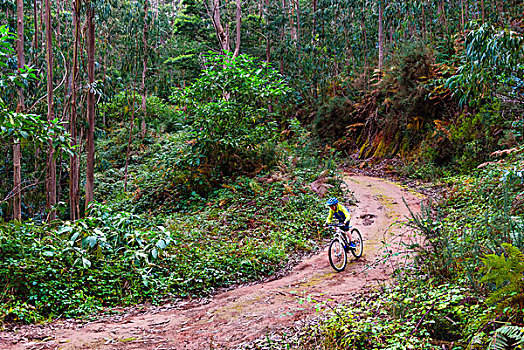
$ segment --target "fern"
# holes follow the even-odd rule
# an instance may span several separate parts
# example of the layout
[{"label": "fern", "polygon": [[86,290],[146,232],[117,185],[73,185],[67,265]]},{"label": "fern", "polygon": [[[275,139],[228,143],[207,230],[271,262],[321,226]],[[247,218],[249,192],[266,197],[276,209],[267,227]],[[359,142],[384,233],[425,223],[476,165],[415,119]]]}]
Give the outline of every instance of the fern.
[{"label": "fern", "polygon": [[496,290],[491,293],[487,299],[488,303],[496,305],[496,310],[505,312],[513,310],[513,316],[522,316],[522,310],[524,306],[524,255],[519,249],[508,243],[502,243],[505,253],[500,255],[490,254],[481,259],[484,265],[480,272],[486,273],[480,281],[495,283]]},{"label": "fern", "polygon": [[505,325],[496,331],[492,341],[489,346],[487,350],[498,350],[515,349],[519,345],[524,345],[524,327]]}]

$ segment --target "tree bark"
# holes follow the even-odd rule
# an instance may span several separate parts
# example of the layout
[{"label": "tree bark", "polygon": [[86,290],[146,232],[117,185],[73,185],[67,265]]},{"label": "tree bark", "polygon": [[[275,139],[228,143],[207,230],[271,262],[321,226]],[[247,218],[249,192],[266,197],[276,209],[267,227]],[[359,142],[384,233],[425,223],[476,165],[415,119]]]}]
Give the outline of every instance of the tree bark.
[{"label": "tree bark", "polygon": [[382,74],[383,67],[384,55],[384,43],[383,22],[383,0],[379,0],[379,24],[378,22],[379,28],[378,32],[379,50],[379,70]]},{"label": "tree bark", "polygon": [[142,39],[144,47],[143,49],[144,53],[143,63],[142,78],[141,86],[142,96],[142,107],[141,130],[141,138],[143,139],[146,134],[146,118],[147,110],[146,97],[147,93],[146,84],[147,60],[148,56],[147,48],[147,33],[148,29],[147,20],[147,13],[148,9],[147,7],[148,1],[145,1],[144,14],[144,18],[143,35]]},{"label": "tree bark", "polygon": [[[128,193],[127,192],[128,172],[128,168],[130,157],[130,150],[132,139],[132,135],[134,123],[135,102],[135,93],[133,90],[133,100],[132,104],[130,108],[131,112],[131,116],[130,120],[129,129],[128,143],[126,151],[126,161],[125,165],[124,184],[124,192]],[[128,107],[129,105],[129,99],[128,101]]]},{"label": "tree bark", "polygon": [[[72,88],[71,107],[69,126],[71,137],[71,144],[74,148],[78,144],[77,137],[76,123],[77,117],[77,105],[76,84],[78,72],[78,52],[80,20],[80,0],[72,0],[73,11],[74,31],[73,38],[74,42],[73,51],[72,76],[71,83]],[[79,218],[79,175],[79,167],[78,156],[75,152],[70,158],[69,189],[70,213],[70,219],[74,221]]]},{"label": "tree bark", "polygon": [[235,46],[234,57],[238,56],[240,52],[241,36],[241,15],[242,17],[241,8],[241,0],[236,0],[236,39]]},{"label": "tree bark", "polygon": [[94,6],[91,2],[87,11],[87,20],[88,42],[87,52],[88,58],[88,77],[90,88],[88,89],[87,100],[87,121],[88,125],[87,138],[87,153],[86,176],[86,185],[85,206],[86,212],[94,197],[93,193],[94,191],[94,141],[95,119],[95,98],[92,86],[95,80],[94,64],[95,58],[95,35],[94,14]]},{"label": "tree bark", "polygon": [[39,33],[38,25],[37,6],[37,0],[34,0],[33,5],[34,34],[34,37],[32,45],[34,54],[34,59],[36,62],[36,54],[38,47],[37,48],[38,43],[38,39]]},{"label": "tree bark", "polygon": [[[13,144],[13,166],[14,170],[13,179],[14,190],[13,205],[13,220],[21,220],[21,152],[20,139],[15,138]],[[18,37],[16,42],[17,64],[18,70],[23,69],[25,65],[24,48],[24,23],[23,0],[16,0],[17,10],[17,35]],[[17,113],[21,113],[24,108],[24,98],[23,89],[19,87],[18,89],[18,101],[16,111]]]},{"label": "tree bark", "polygon": [[[47,50],[46,54],[47,70],[47,99],[48,107],[47,120],[50,125],[54,118],[53,89],[53,55],[52,38],[51,15],[51,11],[50,0],[45,0],[45,12],[46,34],[46,46]],[[50,139],[48,146],[46,174],[46,190],[47,204],[46,208],[49,210],[48,219],[52,220],[56,219],[56,211],[53,209],[56,203],[56,164],[54,148],[51,140]]]},{"label": "tree bark", "polygon": [[[269,30],[266,34],[266,62],[268,62],[269,63],[271,59],[271,52],[270,39],[270,35]],[[266,0],[266,15],[269,11],[269,0]],[[266,20],[268,18],[267,14],[266,16]]]},{"label": "tree bark", "polygon": [[464,10],[464,0],[461,0],[461,29],[463,34],[465,35],[465,31]]},{"label": "tree bark", "polygon": [[230,52],[230,43],[229,32],[225,30],[221,23],[220,8],[220,0],[211,0],[211,8],[210,10],[206,3],[206,8],[208,15],[212,21],[220,48],[222,52]]}]

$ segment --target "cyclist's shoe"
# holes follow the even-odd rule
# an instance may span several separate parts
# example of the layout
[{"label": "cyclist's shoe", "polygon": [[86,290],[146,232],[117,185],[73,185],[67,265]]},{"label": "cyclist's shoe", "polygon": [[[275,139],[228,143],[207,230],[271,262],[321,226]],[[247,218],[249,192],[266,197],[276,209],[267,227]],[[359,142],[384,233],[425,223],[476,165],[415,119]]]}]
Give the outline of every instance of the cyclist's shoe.
[{"label": "cyclist's shoe", "polygon": [[354,242],[352,240],[349,244],[349,248],[352,249],[356,249],[356,246]]}]

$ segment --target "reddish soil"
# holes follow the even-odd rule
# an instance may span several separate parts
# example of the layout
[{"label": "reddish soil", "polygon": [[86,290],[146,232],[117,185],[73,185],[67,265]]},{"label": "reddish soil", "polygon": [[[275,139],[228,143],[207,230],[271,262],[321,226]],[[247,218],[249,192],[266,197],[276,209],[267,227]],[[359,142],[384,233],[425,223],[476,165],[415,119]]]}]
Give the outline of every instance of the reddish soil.
[{"label": "reddish soil", "polygon": [[[47,325],[23,327],[13,332],[0,332],[0,349],[222,349],[242,346],[270,332],[277,332],[316,315],[318,306],[324,301],[333,304],[343,302],[354,295],[371,289],[382,281],[386,281],[398,260],[383,259],[385,241],[388,250],[395,252],[403,248],[398,244],[415,238],[411,229],[405,225],[409,211],[404,202],[415,212],[419,212],[422,196],[387,180],[362,176],[349,176],[345,178],[350,191],[354,192],[358,205],[350,208],[352,215],[352,225],[361,231],[364,241],[364,253],[361,259],[351,261],[343,272],[336,274],[329,264],[326,247],[317,254],[302,261],[284,277],[263,283],[240,287],[214,296],[205,303],[199,302],[188,303],[174,307],[152,308],[139,314],[105,318],[85,324],[63,321],[58,321]],[[304,302],[305,298],[313,299],[309,302]]]}]

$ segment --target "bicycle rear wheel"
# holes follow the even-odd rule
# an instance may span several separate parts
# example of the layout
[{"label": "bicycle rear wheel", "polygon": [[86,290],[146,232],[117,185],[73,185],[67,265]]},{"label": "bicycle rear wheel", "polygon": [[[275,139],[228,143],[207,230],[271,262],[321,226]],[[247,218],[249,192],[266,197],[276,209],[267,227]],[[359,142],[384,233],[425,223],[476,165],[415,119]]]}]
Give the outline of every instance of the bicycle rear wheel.
[{"label": "bicycle rear wheel", "polygon": [[344,248],[344,244],[338,239],[333,239],[329,247],[328,253],[329,259],[331,265],[335,271],[340,272],[344,270],[347,264],[347,254]]},{"label": "bicycle rear wheel", "polygon": [[351,249],[353,256],[357,259],[361,257],[363,252],[363,242],[362,237],[359,231],[355,228],[351,230],[352,241],[353,241],[356,247]]}]

